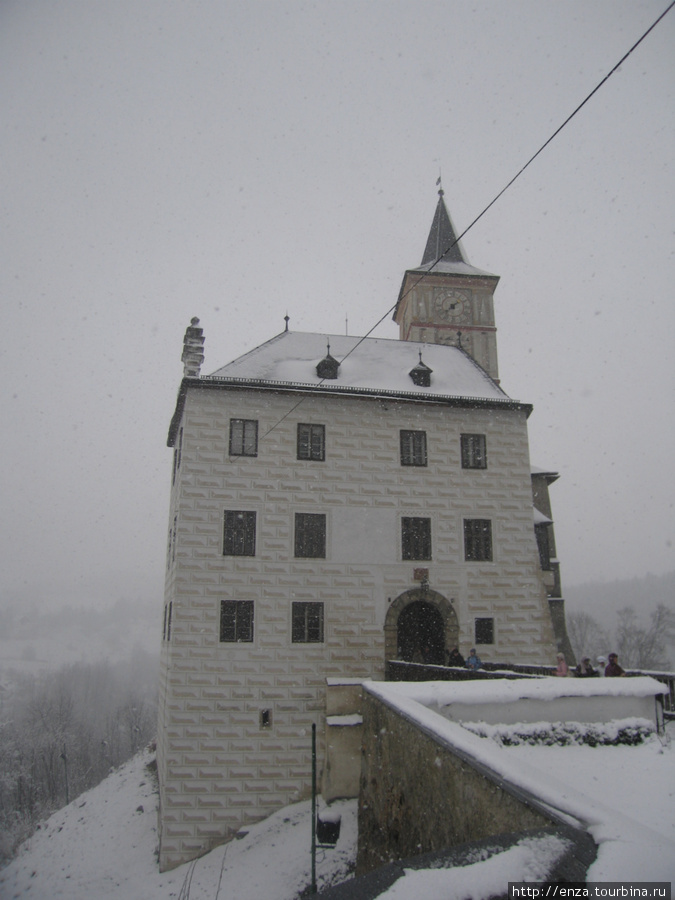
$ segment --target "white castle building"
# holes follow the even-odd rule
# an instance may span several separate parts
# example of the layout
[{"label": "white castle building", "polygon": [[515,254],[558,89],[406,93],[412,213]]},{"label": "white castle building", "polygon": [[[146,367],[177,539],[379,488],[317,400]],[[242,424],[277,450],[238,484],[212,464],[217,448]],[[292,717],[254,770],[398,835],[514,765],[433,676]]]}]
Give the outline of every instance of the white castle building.
[{"label": "white castle building", "polygon": [[285,331],[211,374],[200,375],[204,338],[196,318],[186,332],[183,357],[185,368],[167,443],[174,448],[161,666],[158,766],[160,790],[160,866],[164,870],[202,854],[250,823],[309,794],[312,724],[324,735],[326,679],[383,679],[387,659],[441,662],[455,644],[465,653],[474,645],[484,661],[554,663],[557,648],[567,649],[548,494],[555,472],[531,471],[526,423],[532,407],[509,397],[499,385],[493,295],[499,278],[471,266],[456,238],[441,192],[421,266],[406,271],[394,317],[400,328],[400,341]]}]

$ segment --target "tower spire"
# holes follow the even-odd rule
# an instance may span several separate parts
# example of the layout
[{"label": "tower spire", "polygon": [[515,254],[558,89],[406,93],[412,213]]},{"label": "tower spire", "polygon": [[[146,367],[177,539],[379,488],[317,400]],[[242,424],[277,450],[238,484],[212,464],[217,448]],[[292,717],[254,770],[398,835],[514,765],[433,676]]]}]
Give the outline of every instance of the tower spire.
[{"label": "tower spire", "polygon": [[443,256],[443,262],[469,262],[461,246],[457,240],[456,232],[447,210],[444,199],[444,192],[440,175],[436,183],[439,188],[438,192],[439,198],[435,212],[421,264],[423,266],[434,262]]}]

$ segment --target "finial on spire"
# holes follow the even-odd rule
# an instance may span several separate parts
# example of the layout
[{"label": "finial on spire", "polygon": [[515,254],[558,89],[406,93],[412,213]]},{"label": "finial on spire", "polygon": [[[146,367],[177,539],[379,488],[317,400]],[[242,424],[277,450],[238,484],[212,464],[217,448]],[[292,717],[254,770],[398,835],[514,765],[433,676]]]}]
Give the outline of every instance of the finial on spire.
[{"label": "finial on spire", "polygon": [[442,178],[441,169],[439,165],[439,176],[436,182],[436,186],[440,187],[438,191],[439,197],[443,197],[444,196],[444,192],[442,186]]},{"label": "finial on spire", "polygon": [[289,324],[290,318],[288,314],[288,313],[284,316],[285,324],[285,332],[289,332]]}]

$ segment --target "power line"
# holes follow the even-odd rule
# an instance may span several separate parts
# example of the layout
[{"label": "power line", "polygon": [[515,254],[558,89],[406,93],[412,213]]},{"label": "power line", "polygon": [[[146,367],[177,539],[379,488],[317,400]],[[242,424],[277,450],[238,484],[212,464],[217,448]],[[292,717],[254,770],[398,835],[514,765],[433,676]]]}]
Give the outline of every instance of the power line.
[{"label": "power line", "polygon": [[[397,300],[339,361],[341,365],[375,330],[435,267],[440,263],[450,250],[458,244],[462,239],[497,202],[534,161],[552,142],[619,68],[654,29],[675,5],[674,0],[669,5],[646,30],[604,77],[598,83],[509,181],[430,266],[424,273],[419,276]],[[263,440],[307,399],[303,397],[261,436]],[[326,379],[321,379],[317,385],[321,385]]]},{"label": "power line", "polygon": [[456,246],[469,231],[503,195],[577,114],[619,68],[632,53],[675,5],[675,0],[673,0],[666,9],[652,24],[574,110],[527,161],[521,168],[488,204],[454,240],[433,263],[425,273],[421,275],[397,301],[339,362],[343,362],[384,320],[409,293],[437,266],[452,248]]}]

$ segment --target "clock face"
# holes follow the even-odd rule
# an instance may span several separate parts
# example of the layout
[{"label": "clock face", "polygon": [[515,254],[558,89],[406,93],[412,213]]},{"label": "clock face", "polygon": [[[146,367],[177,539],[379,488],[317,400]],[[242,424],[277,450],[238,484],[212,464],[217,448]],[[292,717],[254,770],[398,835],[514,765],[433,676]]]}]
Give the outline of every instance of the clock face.
[{"label": "clock face", "polygon": [[454,289],[452,290],[442,290],[438,292],[435,298],[435,310],[439,318],[451,321],[461,318],[469,309],[469,297],[468,292]]}]

